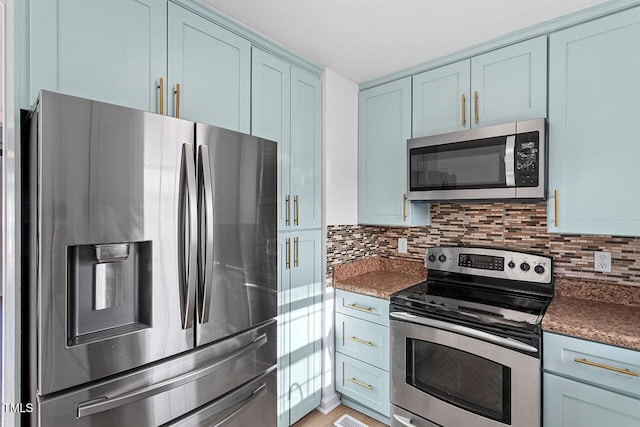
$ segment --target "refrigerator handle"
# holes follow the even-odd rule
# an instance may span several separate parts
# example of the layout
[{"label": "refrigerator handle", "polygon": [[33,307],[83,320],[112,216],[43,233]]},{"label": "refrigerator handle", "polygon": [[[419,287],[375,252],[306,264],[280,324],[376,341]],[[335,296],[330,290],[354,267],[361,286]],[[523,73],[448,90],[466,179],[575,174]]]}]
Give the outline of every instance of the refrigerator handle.
[{"label": "refrigerator handle", "polygon": [[236,418],[241,414],[255,402],[258,399],[267,392],[267,387],[266,383],[264,383],[253,391],[251,395],[243,401],[241,402],[241,406],[233,412],[218,423],[212,427],[221,427],[225,425],[235,418]]},{"label": "refrigerator handle", "polygon": [[195,298],[195,287],[197,276],[197,240],[198,236],[197,219],[197,198],[193,144],[184,143],[182,147],[182,155],[180,172],[178,223],[178,265],[179,271],[182,329],[190,329],[193,325]]},{"label": "refrigerator handle", "polygon": [[200,267],[199,275],[198,300],[199,305],[198,309],[199,319],[199,323],[207,323],[209,319],[210,306],[212,289],[213,277],[214,223],[213,181],[210,170],[210,162],[208,148],[205,144],[199,147],[198,163],[199,191],[199,210],[204,213],[199,224],[200,229],[199,232],[200,242],[198,250],[198,256]]},{"label": "refrigerator handle", "polygon": [[213,363],[198,370],[192,371],[174,378],[169,379],[131,392],[110,397],[104,396],[77,404],[77,418],[80,418],[96,414],[152,397],[159,394],[176,388],[204,377],[226,366],[228,362],[241,358],[255,351],[267,343],[268,339],[266,334],[262,334],[254,339],[251,343]]}]

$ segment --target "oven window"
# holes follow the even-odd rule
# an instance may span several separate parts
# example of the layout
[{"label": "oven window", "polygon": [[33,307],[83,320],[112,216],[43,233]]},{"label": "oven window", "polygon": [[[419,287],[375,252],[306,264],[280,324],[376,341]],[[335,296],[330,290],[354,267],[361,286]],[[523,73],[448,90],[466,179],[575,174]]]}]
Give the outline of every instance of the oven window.
[{"label": "oven window", "polygon": [[410,164],[410,191],[438,190],[490,188],[506,188],[506,178],[504,161],[506,137],[496,137],[475,141],[471,141],[417,148],[409,150]]},{"label": "oven window", "polygon": [[490,360],[453,348],[428,342],[412,339],[407,339],[407,383],[416,388],[434,397],[479,415],[507,424],[511,424],[511,369]]}]

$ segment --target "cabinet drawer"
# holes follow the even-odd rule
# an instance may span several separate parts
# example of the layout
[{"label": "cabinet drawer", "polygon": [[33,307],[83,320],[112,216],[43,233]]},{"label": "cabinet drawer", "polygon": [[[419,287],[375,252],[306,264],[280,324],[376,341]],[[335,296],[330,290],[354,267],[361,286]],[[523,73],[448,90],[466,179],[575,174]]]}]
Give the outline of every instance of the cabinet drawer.
[{"label": "cabinet drawer", "polygon": [[340,313],[336,313],[336,351],[365,362],[375,366],[385,371],[389,371],[389,329],[388,327],[345,315]]},{"label": "cabinet drawer", "polygon": [[354,317],[373,322],[386,326],[389,326],[389,302],[388,300],[336,289],[336,301],[335,312],[342,313]]},{"label": "cabinet drawer", "polygon": [[634,396],[640,398],[640,375],[640,358],[640,352],[585,340],[545,332],[543,336],[543,366],[545,371],[558,373],[561,375],[574,378]]},{"label": "cabinet drawer", "polygon": [[336,352],[336,390],[355,401],[379,413],[389,417],[390,406],[389,395],[389,374],[385,371]]}]

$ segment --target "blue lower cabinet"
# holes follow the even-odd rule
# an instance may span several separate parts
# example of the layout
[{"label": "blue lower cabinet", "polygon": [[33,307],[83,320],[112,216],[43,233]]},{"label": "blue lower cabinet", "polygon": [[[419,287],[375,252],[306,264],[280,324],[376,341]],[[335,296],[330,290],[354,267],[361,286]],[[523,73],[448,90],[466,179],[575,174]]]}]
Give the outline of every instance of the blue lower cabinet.
[{"label": "blue lower cabinet", "polygon": [[[337,353],[336,354],[336,390],[342,394],[343,403],[353,406],[371,416],[388,423],[390,410],[389,391],[389,374],[388,372],[353,358]],[[350,403],[354,403],[357,405],[350,405]]]},{"label": "blue lower cabinet", "polygon": [[640,427],[640,400],[597,387],[551,374],[546,372],[543,377],[544,409],[543,421],[545,427],[600,427],[604,426],[617,427]]},{"label": "blue lower cabinet", "polygon": [[342,403],[383,422],[389,424],[390,405],[389,396],[389,301],[383,299],[342,290],[336,290],[335,319],[336,390],[342,394]]},{"label": "blue lower cabinet", "polygon": [[640,352],[624,348],[548,332],[543,332],[543,365],[544,369],[543,382],[543,418],[545,427],[636,427],[640,425]]},{"label": "blue lower cabinet", "polygon": [[279,233],[278,240],[278,391],[278,427],[285,427],[291,425],[320,405],[322,384],[321,380],[322,336],[322,271],[321,230],[308,230],[289,233]]}]

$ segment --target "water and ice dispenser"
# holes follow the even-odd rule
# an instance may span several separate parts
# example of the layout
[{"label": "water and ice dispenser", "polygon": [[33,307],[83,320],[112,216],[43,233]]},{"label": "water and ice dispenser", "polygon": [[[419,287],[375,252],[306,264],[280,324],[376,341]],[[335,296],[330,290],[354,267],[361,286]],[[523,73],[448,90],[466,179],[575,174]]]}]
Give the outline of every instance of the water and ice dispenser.
[{"label": "water and ice dispenser", "polygon": [[151,327],[152,281],[152,245],[150,241],[80,245],[68,247],[68,345],[72,346],[107,338],[146,328]]}]

